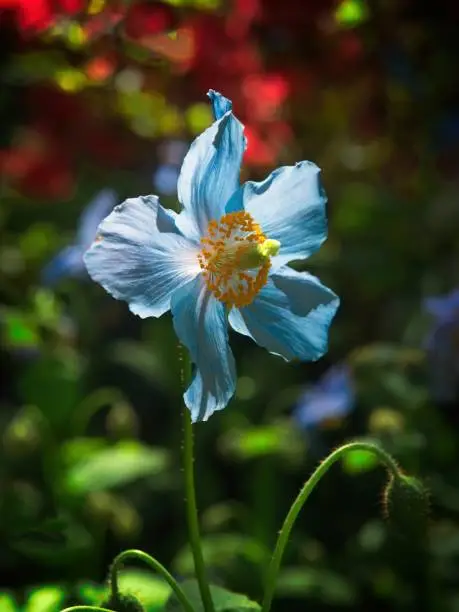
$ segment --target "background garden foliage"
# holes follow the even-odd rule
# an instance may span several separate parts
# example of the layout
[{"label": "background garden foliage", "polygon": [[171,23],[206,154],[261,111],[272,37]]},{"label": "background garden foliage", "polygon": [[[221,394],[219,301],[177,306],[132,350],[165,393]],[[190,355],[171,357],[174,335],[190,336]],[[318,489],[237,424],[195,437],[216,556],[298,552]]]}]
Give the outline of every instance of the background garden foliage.
[{"label": "background garden foliage", "polygon": [[[193,573],[192,556],[187,548],[180,466],[181,394],[177,344],[169,316],[141,321],[89,279],[80,260],[100,220],[114,204],[131,195],[157,193],[166,207],[177,208],[175,185],[188,143],[213,120],[205,92],[212,87],[230,98],[249,138],[241,179],[261,180],[276,167],[309,158],[321,167],[328,197],[329,239],[306,266],[341,297],[341,307],[332,328],[328,355],[315,364],[287,364],[241,337],[232,337],[239,378],[235,400],[207,423],[195,425],[197,484],[204,552],[212,582],[257,600],[278,528],[304,479],[331,448],[355,436],[378,439],[409,473],[419,475],[431,491],[429,527],[421,533],[401,530],[384,519],[382,495],[386,474],[365,451],[352,453],[330,471],[310,499],[297,524],[280,575],[273,610],[388,610],[451,612],[459,611],[459,238],[459,145],[458,8],[451,2],[343,0],[171,0],[165,2],[90,0],[0,0],[0,321],[2,364],[0,421],[0,612],[57,612],[66,605],[101,602],[105,595],[104,577],[114,555],[127,546],[151,552],[182,581]],[[148,612],[163,610],[171,589],[159,578],[141,568],[128,567],[120,578],[121,589],[139,597]]]}]

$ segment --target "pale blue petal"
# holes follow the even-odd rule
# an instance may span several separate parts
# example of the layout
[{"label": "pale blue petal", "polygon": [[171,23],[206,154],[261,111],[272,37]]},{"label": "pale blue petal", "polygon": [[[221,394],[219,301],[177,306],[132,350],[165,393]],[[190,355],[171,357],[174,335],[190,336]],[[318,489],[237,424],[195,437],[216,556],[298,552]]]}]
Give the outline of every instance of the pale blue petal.
[{"label": "pale blue petal", "polygon": [[85,273],[85,268],[83,262],[83,250],[80,246],[71,245],[60,251],[43,269],[41,275],[41,282],[45,285],[51,286],[58,282],[62,277],[75,277]]},{"label": "pale blue petal", "polygon": [[179,200],[183,206],[183,210],[177,219],[177,224],[183,234],[196,239],[207,233],[208,224],[211,219],[219,220],[225,212],[225,206],[232,195],[239,187],[239,178],[241,162],[246,143],[243,133],[243,127],[230,110],[202,133],[192,144],[183,162],[177,186]]},{"label": "pale blue petal", "polygon": [[224,116],[227,112],[232,110],[232,102],[217,91],[210,89],[207,94],[211,101],[215,120],[217,120]]},{"label": "pale blue petal", "polygon": [[116,192],[108,188],[100,191],[90,203],[86,207],[81,215],[77,237],[77,241],[81,246],[84,252],[90,246],[95,237],[97,229],[102,220],[111,212],[118,200]]},{"label": "pale blue petal", "polygon": [[99,283],[114,297],[128,302],[130,310],[135,314],[143,318],[151,316],[157,317],[169,310],[171,297],[175,291],[197,276],[201,272],[197,259],[198,245],[178,234],[168,231],[175,228],[173,215],[161,208],[157,196],[143,196],[136,198],[132,198],[115,207],[114,211],[100,224],[96,240],[83,258],[89,273],[94,280]]},{"label": "pale blue petal", "polygon": [[296,359],[307,361],[318,360],[328,349],[328,329],[339,305],[339,299],[334,292],[322,285],[318,279],[304,271],[300,273],[285,267],[271,276],[252,304],[240,309],[232,309],[229,316],[230,325],[238,332],[249,336],[261,346],[273,353],[281,356],[288,360]]},{"label": "pale blue petal", "polygon": [[225,408],[234,393],[236,375],[234,358],[228,343],[228,333],[225,306],[210,293],[201,277],[198,277],[174,294],[171,305],[174,327],[178,337],[190,352],[191,358],[196,367],[193,380],[184,396],[185,403],[191,413],[193,422],[207,420],[214,412]]},{"label": "pale blue petal", "polygon": [[320,169],[312,162],[303,161],[294,166],[282,167],[276,170],[262,182],[246,182],[233,196],[227,206],[226,213],[244,209],[251,214],[268,238],[280,241],[281,245],[279,254],[272,259],[273,270],[293,260],[307,258],[319,248],[327,237],[327,223],[325,206],[327,199],[320,181]]}]

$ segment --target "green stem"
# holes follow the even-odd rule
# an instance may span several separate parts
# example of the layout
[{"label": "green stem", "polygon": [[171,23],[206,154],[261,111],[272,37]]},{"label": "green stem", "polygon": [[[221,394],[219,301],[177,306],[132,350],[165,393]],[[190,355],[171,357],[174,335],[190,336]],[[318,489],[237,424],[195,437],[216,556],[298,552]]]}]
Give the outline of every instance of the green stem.
[{"label": "green stem", "polygon": [[75,605],[77,606],[72,606],[65,609],[60,612],[114,612],[111,610],[106,608],[98,607],[100,606],[84,605]]},{"label": "green stem", "polygon": [[276,582],[282,559],[291,531],[298,516],[303,506],[307,500],[310,494],[321,479],[336,461],[343,455],[349,451],[358,450],[365,450],[374,453],[381,461],[392,475],[398,474],[399,470],[397,465],[393,458],[377,445],[372,443],[355,441],[341,446],[324,459],[306,482],[288,512],[281,529],[271,561],[266,574],[265,592],[262,605],[261,612],[269,612],[274,594],[275,590]]},{"label": "green stem", "polygon": [[[196,498],[194,474],[194,458],[193,451],[194,443],[191,416],[188,409],[184,405],[183,412],[183,427],[184,433],[183,450],[184,481],[186,501],[186,510],[189,538],[193,556],[196,576],[204,609],[205,612],[215,612],[207,579],[201,544]],[[180,344],[181,357],[183,369],[183,381],[185,387],[191,379],[191,365],[188,356]]]},{"label": "green stem", "polygon": [[186,612],[194,612],[193,607],[182,589],[175,579],[161,563],[141,550],[130,549],[122,552],[116,557],[110,569],[110,586],[112,594],[115,598],[119,594],[118,573],[125,561],[129,559],[134,560],[136,559],[144,562],[161,575],[170,586]]}]

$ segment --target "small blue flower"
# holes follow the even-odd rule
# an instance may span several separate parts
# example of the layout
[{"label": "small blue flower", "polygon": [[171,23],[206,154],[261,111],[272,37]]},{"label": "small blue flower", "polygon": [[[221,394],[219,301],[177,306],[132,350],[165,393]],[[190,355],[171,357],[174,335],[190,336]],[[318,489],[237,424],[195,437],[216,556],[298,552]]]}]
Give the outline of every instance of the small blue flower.
[{"label": "small blue flower", "polygon": [[333,419],[339,419],[344,417],[353,409],[355,401],[355,394],[354,387],[349,367],[346,365],[339,365],[331,368],[326,372],[314,387],[306,391],[300,398],[297,404],[294,415],[300,425],[306,429],[314,428],[324,422]]},{"label": "small blue flower", "polygon": [[433,318],[433,326],[425,341],[430,373],[430,381],[432,394],[435,400],[441,402],[452,402],[457,398],[459,389],[459,288],[444,296],[427,298],[424,302],[424,308]]},{"label": "small blue flower", "polygon": [[84,257],[90,275],[114,297],[127,301],[132,312],[141,317],[159,317],[168,310],[172,311],[174,328],[180,340],[188,349],[195,367],[194,377],[183,398],[194,422],[208,419],[213,412],[225,408],[234,393],[236,377],[235,361],[228,342],[228,323],[236,331],[251,338],[261,346],[287,360],[316,360],[327,351],[328,329],[339,305],[339,298],[315,277],[305,272],[297,272],[286,265],[291,261],[306,258],[319,248],[326,237],[327,227],[325,211],[326,197],[320,183],[319,168],[311,162],[300,162],[294,166],[278,168],[263,182],[239,183],[240,166],[246,145],[242,125],[233,114],[231,101],[211,90],[209,94],[216,119],[192,144],[183,162],[178,182],[178,197],[182,207],[180,214],[164,209],[154,195],[126,199],[100,224],[97,238]]},{"label": "small blue flower", "polygon": [[109,213],[114,207],[117,201],[117,195],[112,189],[102,189],[88,205],[83,212],[80,219],[75,243],[62,249],[45,267],[42,272],[41,276],[43,284],[51,286],[57,283],[61,278],[68,277],[77,277],[86,273],[83,258],[85,251],[89,248],[95,237],[99,224]]}]

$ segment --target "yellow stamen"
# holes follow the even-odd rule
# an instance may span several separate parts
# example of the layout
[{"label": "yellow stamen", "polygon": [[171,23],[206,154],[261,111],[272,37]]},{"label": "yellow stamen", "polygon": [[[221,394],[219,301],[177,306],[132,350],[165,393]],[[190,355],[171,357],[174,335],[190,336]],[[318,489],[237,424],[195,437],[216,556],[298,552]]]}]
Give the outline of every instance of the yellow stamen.
[{"label": "yellow stamen", "polygon": [[234,306],[241,307],[250,304],[267,281],[269,269],[271,264],[270,257],[274,255],[279,251],[280,245],[278,241],[269,239],[263,234],[260,227],[248,212],[235,212],[224,215],[219,221],[211,220],[208,225],[207,235],[201,239],[202,249],[198,255],[198,259],[205,280],[208,287],[216,297],[230,308]]}]

